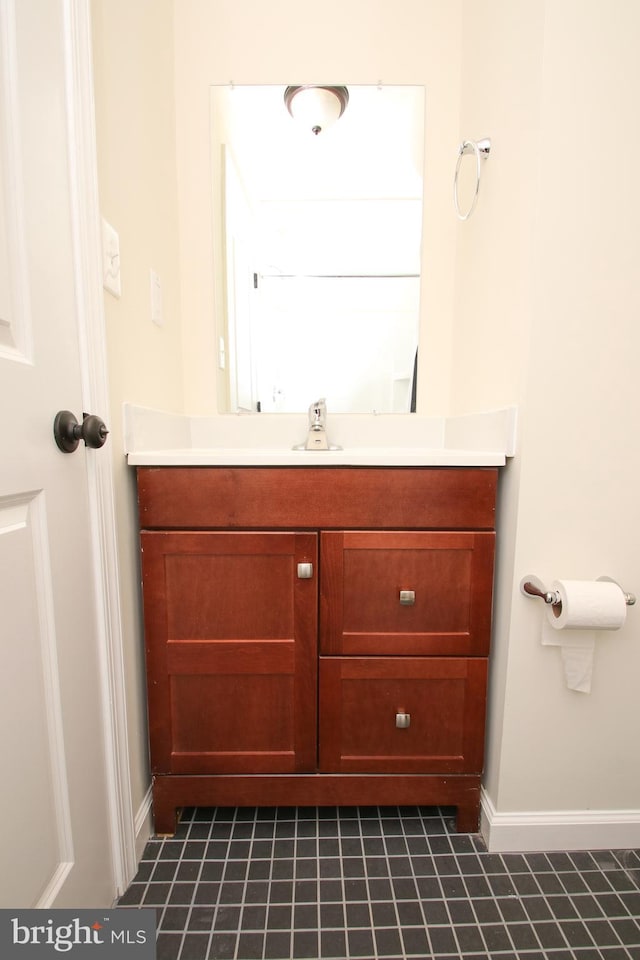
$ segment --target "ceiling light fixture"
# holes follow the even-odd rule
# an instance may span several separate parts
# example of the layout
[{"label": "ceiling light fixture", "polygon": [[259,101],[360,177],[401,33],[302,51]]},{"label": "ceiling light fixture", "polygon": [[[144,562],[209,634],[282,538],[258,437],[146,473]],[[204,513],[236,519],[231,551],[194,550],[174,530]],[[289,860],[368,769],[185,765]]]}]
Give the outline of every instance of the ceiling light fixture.
[{"label": "ceiling light fixture", "polygon": [[307,128],[316,136],[333,124],[343,114],[349,99],[349,94],[346,86],[310,85],[287,86],[284,95],[284,99],[287,109],[293,118]]}]

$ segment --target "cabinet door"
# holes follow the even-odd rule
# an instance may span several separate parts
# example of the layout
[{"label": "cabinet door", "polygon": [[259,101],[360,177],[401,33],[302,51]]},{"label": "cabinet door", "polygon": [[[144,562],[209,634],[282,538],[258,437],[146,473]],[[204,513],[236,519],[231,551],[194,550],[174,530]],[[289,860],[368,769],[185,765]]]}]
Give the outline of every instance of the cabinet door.
[{"label": "cabinet door", "polygon": [[[317,535],[293,533],[143,532],[141,536],[151,755],[154,773],[271,773],[307,771],[316,769],[317,633]],[[299,579],[297,563],[313,563],[313,577]]]},{"label": "cabinet door", "polygon": [[360,773],[481,773],[482,767],[486,694],[487,661],[483,658],[453,658],[323,657],[320,661],[320,771],[325,772]]},{"label": "cabinet door", "polygon": [[491,621],[494,541],[494,532],[353,532],[334,531],[321,533],[321,650],[322,654],[427,655],[488,655]]}]

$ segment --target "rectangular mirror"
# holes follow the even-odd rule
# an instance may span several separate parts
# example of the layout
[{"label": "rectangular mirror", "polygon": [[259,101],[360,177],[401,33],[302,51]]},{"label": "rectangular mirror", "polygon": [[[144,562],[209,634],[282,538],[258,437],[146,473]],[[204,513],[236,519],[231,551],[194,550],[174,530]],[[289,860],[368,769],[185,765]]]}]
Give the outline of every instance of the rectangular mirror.
[{"label": "rectangular mirror", "polygon": [[219,376],[226,378],[228,411],[306,412],[311,401],[324,396],[330,412],[408,412],[414,408],[419,319],[424,131],[424,88],[409,86],[348,86],[346,106],[327,88],[300,88],[320,92],[320,112],[328,104],[344,111],[331,125],[299,117],[295,95],[291,113],[285,101],[293,89],[272,85],[211,87],[211,115],[214,252],[217,299],[216,333],[219,347]]}]

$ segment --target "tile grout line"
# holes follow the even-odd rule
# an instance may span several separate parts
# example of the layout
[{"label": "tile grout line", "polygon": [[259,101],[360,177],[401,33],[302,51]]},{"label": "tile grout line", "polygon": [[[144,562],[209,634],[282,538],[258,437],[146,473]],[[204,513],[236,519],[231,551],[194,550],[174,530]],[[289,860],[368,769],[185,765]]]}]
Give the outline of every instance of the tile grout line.
[{"label": "tile grout line", "polygon": [[[229,858],[231,831],[231,827],[226,842],[226,847],[224,859],[221,862],[221,870],[212,919],[212,928],[209,935],[208,953],[211,953],[211,946],[216,930],[216,924],[219,914],[225,906],[221,902],[221,897],[225,882],[226,869]],[[209,844],[213,845],[218,842],[214,834],[215,828],[225,821],[217,821],[217,811],[213,816],[207,844],[207,855],[209,851]],[[237,937],[237,932],[234,949],[234,957],[237,951]],[[213,862],[220,862],[217,856]],[[179,960],[186,960],[186,958],[179,957]]]},{"label": "tile grout line", "polygon": [[[267,881],[267,892],[265,910],[265,924],[262,949],[262,958],[265,960],[266,955],[268,923],[269,910],[271,903],[271,889],[273,870],[274,857],[275,831],[275,827],[270,840],[270,855],[269,859],[270,863]],[[253,852],[253,846],[256,841],[256,835],[258,819],[258,813],[256,807],[254,818],[252,845],[251,849]],[[264,838],[260,838],[262,843]]]},{"label": "tile grout line", "polygon": [[[375,934],[376,929],[374,923],[371,904],[370,889],[364,854],[363,835],[363,826],[359,808],[356,808],[357,812],[358,835],[363,863],[363,878],[367,891],[369,895],[367,901],[369,921],[369,929],[376,959],[378,956],[378,946]],[[345,910],[345,941],[348,941],[348,923],[347,914]],[[339,848],[342,862],[342,843]],[[377,811],[380,820],[380,810],[378,806]]]},{"label": "tile grout line", "polygon": [[[250,858],[245,858],[244,880],[242,882],[242,896],[239,915],[239,927],[236,938],[236,948],[235,952],[237,960],[243,960],[238,953],[240,946],[245,908],[247,904],[248,884],[248,878],[250,863]],[[227,864],[231,860],[232,846],[234,840],[235,826],[240,822],[247,822],[245,821],[238,821],[238,812],[240,808],[236,808],[233,819],[231,823],[226,862]],[[249,851],[251,848],[251,844],[249,844]],[[238,882],[232,880],[229,882]],[[183,959],[188,960],[188,958]]]},{"label": "tile grout line", "polygon": [[[207,838],[204,842],[205,857],[201,858],[201,860],[194,883],[194,888],[189,909],[187,921],[187,927],[181,942],[177,960],[181,960],[187,933],[190,932],[190,925],[193,914],[194,907],[197,906],[196,899],[203,872],[207,849],[211,834],[211,826],[207,832]],[[184,842],[185,846],[182,855],[182,861],[184,861],[184,854],[187,842],[197,842],[189,839],[192,824],[194,824],[195,808],[192,813],[192,818],[190,822],[190,826],[185,837]],[[212,914],[212,928],[213,926],[213,917],[215,914],[215,907]],[[207,945],[207,956],[209,952],[209,942]]]},{"label": "tile grout line", "polygon": [[[191,923],[194,908],[198,909],[200,905],[196,900],[204,869],[204,865],[208,858],[206,855],[211,832],[211,825],[207,832],[207,838],[191,839],[192,826],[198,821],[194,820],[196,809],[193,807],[190,821],[184,821],[185,825],[189,824],[184,840],[184,847],[181,860],[183,862],[192,862],[184,860],[187,844],[192,843],[202,842],[204,847],[204,855],[201,860],[194,883],[194,888],[188,910],[187,923],[177,956],[179,960],[182,956],[187,934],[193,932],[191,929]],[[207,955],[209,951],[209,944],[207,944]],[[215,907],[212,912],[215,913]]]},{"label": "tile grout line", "polygon": [[[319,853],[319,845],[318,841],[319,833],[319,820],[317,807],[315,809],[314,821],[315,827],[315,856],[316,910],[317,948],[318,958],[322,957],[321,924],[320,872]],[[299,832],[297,828],[299,811],[298,812],[296,822],[296,834],[294,852],[294,874],[293,897],[293,926],[295,923],[296,887],[298,879],[309,879],[307,878],[298,878],[297,874],[298,854],[298,841],[303,838],[299,836]],[[294,958],[294,945],[295,941],[293,929],[292,930],[290,944],[290,957]],[[308,822],[311,822],[311,818],[308,818]]]}]

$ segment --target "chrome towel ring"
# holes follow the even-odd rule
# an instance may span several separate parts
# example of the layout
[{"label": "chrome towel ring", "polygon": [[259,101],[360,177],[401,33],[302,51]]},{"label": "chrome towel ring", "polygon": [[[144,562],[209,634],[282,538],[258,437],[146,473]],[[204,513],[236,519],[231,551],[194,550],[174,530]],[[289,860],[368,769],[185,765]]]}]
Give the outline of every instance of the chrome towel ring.
[{"label": "chrome towel ring", "polygon": [[[460,220],[464,221],[468,220],[474,210],[477,201],[480,183],[481,171],[481,159],[489,156],[492,141],[488,138],[484,138],[478,141],[466,140],[462,142],[459,148],[454,180],[454,203],[457,215]],[[458,177],[463,155],[473,153],[476,159],[476,182],[474,194],[468,210],[463,214],[460,209],[458,193]]]}]

